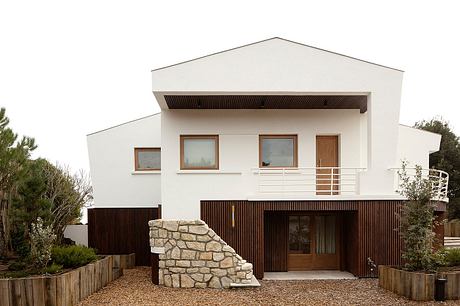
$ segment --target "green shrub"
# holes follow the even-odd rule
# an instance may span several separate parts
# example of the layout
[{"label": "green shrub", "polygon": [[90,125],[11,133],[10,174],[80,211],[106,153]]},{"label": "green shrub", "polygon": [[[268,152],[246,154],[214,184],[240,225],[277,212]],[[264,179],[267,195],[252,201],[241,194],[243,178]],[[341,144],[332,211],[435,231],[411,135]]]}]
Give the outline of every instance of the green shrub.
[{"label": "green shrub", "polygon": [[63,267],[62,265],[54,263],[51,264],[51,265],[43,269],[43,273],[54,274],[62,271]]},{"label": "green shrub", "polygon": [[8,270],[11,271],[19,271],[23,270],[27,267],[26,263],[19,261],[17,261],[12,263],[8,266]]},{"label": "green shrub", "polygon": [[23,270],[19,271],[8,271],[0,273],[0,279],[3,278],[19,278],[26,277],[30,276],[30,272],[28,271]]},{"label": "green shrub", "polygon": [[450,266],[460,266],[460,249],[455,248],[453,249],[447,249],[445,252],[445,260],[447,265]]},{"label": "green shrub", "polygon": [[54,263],[61,265],[65,268],[74,268],[82,266],[88,263],[97,259],[97,256],[94,249],[83,246],[77,245],[69,246],[54,247],[52,250],[52,259]]}]

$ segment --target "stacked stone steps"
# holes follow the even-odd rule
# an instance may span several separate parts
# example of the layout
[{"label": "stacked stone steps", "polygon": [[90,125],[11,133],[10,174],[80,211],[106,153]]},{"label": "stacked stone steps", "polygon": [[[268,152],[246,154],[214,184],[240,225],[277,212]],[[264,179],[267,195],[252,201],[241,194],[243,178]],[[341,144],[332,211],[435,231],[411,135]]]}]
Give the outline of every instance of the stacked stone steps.
[{"label": "stacked stone steps", "polygon": [[239,287],[255,287],[259,283],[253,276],[253,266],[236,253],[234,249],[223,240],[201,220],[158,220],[149,221],[151,253],[159,254],[159,284],[167,287],[186,288],[231,288],[232,284]]},{"label": "stacked stone steps", "polygon": [[444,247],[447,248],[460,248],[460,237],[444,237]]}]

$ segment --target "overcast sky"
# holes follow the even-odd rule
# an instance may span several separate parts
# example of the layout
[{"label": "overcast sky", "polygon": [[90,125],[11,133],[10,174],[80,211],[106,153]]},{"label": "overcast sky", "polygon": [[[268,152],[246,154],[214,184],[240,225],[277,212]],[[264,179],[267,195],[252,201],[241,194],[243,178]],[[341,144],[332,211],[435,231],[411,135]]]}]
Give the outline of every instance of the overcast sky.
[{"label": "overcast sky", "polygon": [[378,1],[302,1],[234,1],[192,1],[69,1],[39,1],[0,1],[0,106],[6,107],[13,128],[20,134],[35,137],[39,147],[34,155],[68,164],[75,169],[89,169],[85,134],[160,111],[151,92],[150,70],[226,49],[277,36],[400,69],[405,70],[400,123],[411,125],[416,121],[439,115],[450,121],[456,132],[460,133],[459,89],[460,53],[460,7],[457,1]]}]

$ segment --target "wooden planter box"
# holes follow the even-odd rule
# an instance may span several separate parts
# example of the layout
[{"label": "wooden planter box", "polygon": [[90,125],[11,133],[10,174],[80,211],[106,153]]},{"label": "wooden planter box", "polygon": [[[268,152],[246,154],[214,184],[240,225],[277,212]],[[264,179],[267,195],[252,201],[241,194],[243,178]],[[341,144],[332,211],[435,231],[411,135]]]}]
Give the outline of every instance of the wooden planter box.
[{"label": "wooden planter box", "polygon": [[114,268],[112,256],[107,256],[95,262],[59,275],[42,276],[11,279],[0,279],[0,305],[4,306],[39,305],[54,305],[58,306],[75,305],[80,301],[122,275],[122,269]]},{"label": "wooden planter box", "polygon": [[[379,265],[379,286],[385,289],[406,297],[412,300],[421,301],[427,301],[434,300],[435,290],[435,283],[436,275],[426,273],[410,272],[402,270],[389,266]],[[447,278],[446,291],[446,299],[455,300],[460,298],[460,272],[442,272],[437,275],[442,278]]]},{"label": "wooden planter box", "polygon": [[131,269],[135,267],[135,253],[132,253],[128,254],[123,254],[111,255],[113,258],[113,264],[114,268],[129,269]]}]

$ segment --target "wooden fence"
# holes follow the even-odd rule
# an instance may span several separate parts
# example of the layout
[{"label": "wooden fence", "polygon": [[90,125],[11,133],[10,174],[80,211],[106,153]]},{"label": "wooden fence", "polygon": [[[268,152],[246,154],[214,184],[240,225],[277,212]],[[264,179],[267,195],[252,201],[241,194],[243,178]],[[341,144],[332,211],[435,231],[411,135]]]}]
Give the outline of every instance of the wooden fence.
[{"label": "wooden fence", "polygon": [[90,247],[96,248],[99,254],[109,254],[111,255],[136,253],[136,266],[150,266],[150,250],[148,221],[160,218],[161,214],[160,208],[151,208],[94,208],[88,209],[88,243]]},{"label": "wooden fence", "polygon": [[448,237],[460,237],[460,221],[459,219],[455,219],[447,222],[444,226],[445,236]]},{"label": "wooden fence", "polygon": [[51,306],[67,306],[75,305],[80,301],[122,275],[122,269],[114,268],[114,260],[112,256],[107,256],[95,262],[59,275],[43,276],[9,279],[0,279],[0,306],[42,305]]}]

